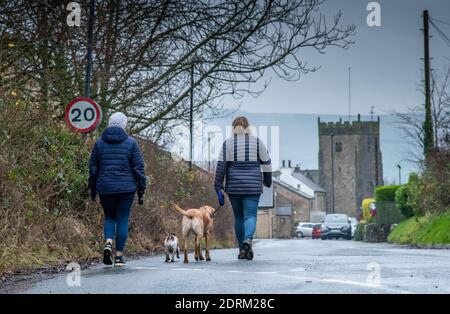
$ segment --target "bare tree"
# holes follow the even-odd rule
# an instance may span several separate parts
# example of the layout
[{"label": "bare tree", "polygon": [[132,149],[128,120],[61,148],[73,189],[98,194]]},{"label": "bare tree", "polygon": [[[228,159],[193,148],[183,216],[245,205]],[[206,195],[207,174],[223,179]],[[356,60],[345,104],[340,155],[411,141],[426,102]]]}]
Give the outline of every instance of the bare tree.
[{"label": "bare tree", "polygon": [[[354,29],[354,25],[341,25],[342,12],[338,12],[330,22],[318,11],[325,0],[264,0],[180,1],[164,0],[152,1],[98,1],[96,9],[94,36],[93,96],[103,107],[105,112],[120,111],[126,112],[131,118],[131,128],[134,133],[144,133],[156,140],[169,131],[175,123],[188,117],[190,91],[195,88],[194,110],[197,116],[220,113],[223,96],[228,95],[239,98],[248,93],[257,96],[263,91],[254,87],[269,69],[284,80],[296,80],[303,74],[317,69],[299,57],[302,49],[312,49],[322,54],[328,46],[349,47]],[[0,31],[2,41],[14,41],[17,45],[1,58],[0,71],[7,74],[0,83],[23,83],[47,103],[60,118],[63,114],[63,106],[70,98],[82,94],[86,51],[85,47],[88,12],[88,0],[82,2],[82,27],[69,27],[65,24],[67,11],[60,1],[42,0],[38,1],[13,0],[0,4]],[[194,74],[194,81],[191,86],[190,78],[191,70]]]},{"label": "bare tree", "polygon": [[[434,147],[438,150],[449,146],[450,139],[450,68],[445,68],[442,74],[437,73],[433,70],[431,77],[431,103],[434,138]],[[405,133],[414,146],[421,149],[417,151],[423,151],[423,121],[425,113],[425,109],[423,105],[418,105],[409,109],[409,112],[403,113],[395,112],[400,124],[399,126]],[[424,156],[420,155],[414,154],[413,161],[422,161]]]}]

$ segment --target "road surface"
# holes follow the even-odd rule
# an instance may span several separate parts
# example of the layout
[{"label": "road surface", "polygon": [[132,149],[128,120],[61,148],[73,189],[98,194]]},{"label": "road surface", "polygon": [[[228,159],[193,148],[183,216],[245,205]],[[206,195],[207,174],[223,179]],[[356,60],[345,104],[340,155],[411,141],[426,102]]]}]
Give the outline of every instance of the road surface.
[{"label": "road surface", "polygon": [[428,250],[412,249],[385,243],[375,244],[341,240],[300,240],[260,240],[255,243],[255,257],[253,261],[237,260],[237,249],[212,250],[212,262],[195,262],[191,253],[191,263],[185,264],[180,260],[174,263],[164,263],[164,256],[149,257],[131,261],[123,268],[116,268],[97,266],[81,272],[79,286],[67,283],[67,274],[62,274],[50,279],[39,282],[23,292],[28,293],[219,293],[402,293],[450,293],[450,250]]}]

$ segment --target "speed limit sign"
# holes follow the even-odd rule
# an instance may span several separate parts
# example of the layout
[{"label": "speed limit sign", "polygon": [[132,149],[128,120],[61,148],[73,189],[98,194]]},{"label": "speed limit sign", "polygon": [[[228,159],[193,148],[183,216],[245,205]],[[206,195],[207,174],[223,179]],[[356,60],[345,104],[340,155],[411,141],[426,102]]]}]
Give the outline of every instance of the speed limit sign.
[{"label": "speed limit sign", "polygon": [[79,97],[74,99],[67,105],[66,110],[66,122],[71,129],[76,132],[84,133],[88,133],[97,128],[101,121],[102,115],[101,108],[96,102],[89,98]]}]

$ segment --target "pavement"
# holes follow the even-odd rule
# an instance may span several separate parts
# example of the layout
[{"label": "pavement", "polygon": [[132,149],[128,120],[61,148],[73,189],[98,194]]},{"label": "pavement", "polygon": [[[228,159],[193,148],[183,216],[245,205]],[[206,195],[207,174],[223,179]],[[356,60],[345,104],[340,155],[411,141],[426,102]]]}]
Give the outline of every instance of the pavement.
[{"label": "pavement", "polygon": [[38,282],[21,293],[145,293],[196,294],[211,293],[216,294],[229,293],[233,294],[248,293],[346,293],[450,293],[450,250],[424,249],[415,249],[384,243],[369,243],[341,240],[317,240],[305,239],[271,240],[257,240],[254,245],[255,257],[253,261],[237,260],[237,249],[223,249],[211,251],[212,262],[196,262],[190,253],[190,264],[184,264],[181,259],[173,263],[164,263],[164,256],[147,257],[129,261],[127,266],[122,268],[107,267],[100,265],[81,271],[79,278],[76,273],[64,273],[49,279]]}]

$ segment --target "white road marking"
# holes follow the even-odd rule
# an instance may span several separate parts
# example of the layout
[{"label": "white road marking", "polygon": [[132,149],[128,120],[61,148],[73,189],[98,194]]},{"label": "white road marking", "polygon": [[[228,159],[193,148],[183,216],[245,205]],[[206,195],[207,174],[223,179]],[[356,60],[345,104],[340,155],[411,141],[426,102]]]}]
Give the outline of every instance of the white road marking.
[{"label": "white road marking", "polygon": [[294,272],[304,272],[307,270],[304,268],[297,268],[293,269],[289,270],[289,271]]},{"label": "white road marking", "polygon": [[174,268],[171,270],[182,271],[198,271],[203,270],[205,269],[193,268]]},{"label": "white road marking", "polygon": [[345,279],[325,278],[308,277],[298,276],[290,276],[278,274],[280,275],[278,276],[298,279],[309,283],[334,283],[350,285],[363,286],[369,288],[381,289],[395,293],[400,293],[407,294],[411,292],[399,289],[397,289],[391,288],[387,286],[367,283],[365,282],[354,281]]},{"label": "white road marking", "polygon": [[157,270],[160,268],[154,267],[141,266],[137,266],[135,267],[131,267],[132,269],[145,270]]},{"label": "white road marking", "polygon": [[267,271],[257,271],[252,273],[263,274],[277,274],[277,272]]}]

